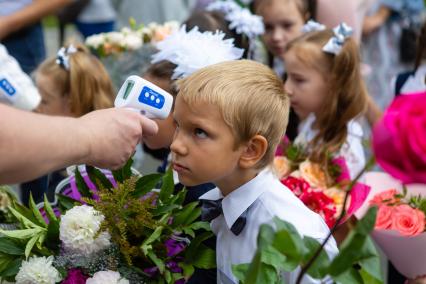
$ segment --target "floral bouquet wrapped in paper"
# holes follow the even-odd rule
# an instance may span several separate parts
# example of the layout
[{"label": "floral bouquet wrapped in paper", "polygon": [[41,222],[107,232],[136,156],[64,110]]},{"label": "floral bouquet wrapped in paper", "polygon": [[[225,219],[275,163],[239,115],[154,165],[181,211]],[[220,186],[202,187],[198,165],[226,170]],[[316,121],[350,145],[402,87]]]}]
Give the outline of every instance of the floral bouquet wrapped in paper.
[{"label": "floral bouquet wrapped in paper", "polygon": [[366,202],[356,214],[359,218],[363,217],[369,206],[377,206],[378,208],[374,231],[372,233],[372,237],[400,273],[410,279],[414,279],[418,277],[426,275],[426,266],[424,260],[426,257],[426,229],[425,225],[426,203],[426,186],[421,184],[410,184],[405,187],[397,180],[385,173],[377,172],[370,172],[366,174],[366,181],[372,188]]},{"label": "floral bouquet wrapped in paper", "polygon": [[[130,160],[125,167],[109,174],[87,165],[84,173],[80,173],[81,168],[77,167],[74,176],[68,180],[69,185],[74,181],[80,196],[75,196],[71,189],[66,195],[59,194],[55,209],[45,200],[43,210],[38,209],[31,197],[29,209],[14,202],[8,208],[19,222],[17,230],[0,230],[3,235],[0,239],[0,278],[21,283],[184,283],[194,271],[194,267],[207,268],[215,267],[215,253],[201,242],[212,236],[208,223],[198,221],[201,211],[195,202],[184,205],[185,189],[174,194],[174,184],[171,170],[164,175],[154,174],[141,177],[132,173]],[[155,189],[160,182],[160,189]],[[65,190],[69,187],[61,185]]]},{"label": "floral bouquet wrapped in paper", "polygon": [[129,75],[141,74],[150,63],[151,55],[155,53],[155,44],[161,41],[179,28],[179,24],[175,21],[167,22],[162,25],[155,23],[151,23],[146,26],[143,25],[137,26],[134,20],[130,20],[130,27],[124,27],[121,31],[97,34],[87,38],[85,43],[101,60],[111,76],[114,86],[118,89]]},{"label": "floral bouquet wrapped in paper", "polygon": [[[328,157],[327,165],[311,162],[308,158],[306,150],[300,145],[293,145],[285,140],[278,150],[274,162],[274,167],[278,176],[283,184],[287,186],[305,205],[323,217],[325,221],[330,228],[334,225],[343,208],[344,199],[347,188],[351,181],[348,168],[344,157]],[[354,213],[362,204],[367,196],[370,188],[364,184],[358,182],[354,186],[349,197],[348,207],[346,209],[346,219]]]}]

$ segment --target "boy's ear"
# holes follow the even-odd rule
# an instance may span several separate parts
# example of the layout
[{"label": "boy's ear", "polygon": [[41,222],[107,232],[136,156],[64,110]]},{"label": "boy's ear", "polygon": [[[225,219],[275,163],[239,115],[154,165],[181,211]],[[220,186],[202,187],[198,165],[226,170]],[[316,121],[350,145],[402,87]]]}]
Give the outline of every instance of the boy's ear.
[{"label": "boy's ear", "polygon": [[262,159],[266,152],[267,151],[268,143],[265,137],[261,135],[255,135],[247,142],[246,147],[246,148],[242,153],[240,157],[239,164],[241,168],[247,169],[255,167],[256,164]]}]

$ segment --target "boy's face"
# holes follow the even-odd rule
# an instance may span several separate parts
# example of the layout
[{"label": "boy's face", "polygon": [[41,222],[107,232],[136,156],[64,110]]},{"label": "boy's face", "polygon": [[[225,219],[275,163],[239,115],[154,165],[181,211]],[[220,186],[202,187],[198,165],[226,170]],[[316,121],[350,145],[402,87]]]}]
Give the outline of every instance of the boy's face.
[{"label": "boy's face", "polygon": [[[173,137],[175,131],[175,127],[173,117],[172,112],[165,120],[155,119],[158,126],[158,131],[156,135],[145,137],[143,137],[143,143],[151,149],[169,148],[171,143],[172,143]],[[158,86],[164,90],[170,93],[171,92],[170,87],[170,80],[161,79],[147,74],[143,77],[147,80]]]},{"label": "boy's face", "polygon": [[171,149],[173,156],[173,168],[178,174],[180,182],[187,186],[192,186],[210,182],[214,182],[220,189],[222,184],[229,186],[228,182],[232,183],[235,179],[234,175],[238,172],[239,166],[239,161],[245,147],[243,145],[235,148],[235,140],[233,132],[223,119],[219,109],[215,106],[205,103],[199,103],[191,108],[178,96],[175,103],[174,116],[175,122],[177,127]]}]

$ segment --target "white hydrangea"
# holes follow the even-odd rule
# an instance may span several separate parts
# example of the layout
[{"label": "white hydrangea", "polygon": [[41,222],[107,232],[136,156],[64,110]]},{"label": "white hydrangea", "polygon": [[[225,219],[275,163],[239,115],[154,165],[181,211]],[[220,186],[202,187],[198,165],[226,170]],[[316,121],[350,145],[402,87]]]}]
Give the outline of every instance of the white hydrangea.
[{"label": "white hydrangea", "polygon": [[97,272],[92,276],[94,277],[86,279],[86,284],[129,284],[129,280],[121,276],[119,272],[108,270],[109,271],[103,271]]},{"label": "white hydrangea", "polygon": [[235,29],[238,34],[243,34],[247,36],[247,37],[251,39],[264,33],[264,29],[263,18],[260,16],[254,15],[247,9],[239,9],[241,10],[236,10],[226,15],[226,20],[230,22],[229,29]]},{"label": "white hydrangea", "polygon": [[32,257],[27,261],[23,261],[20,268],[18,273],[15,278],[16,284],[53,284],[61,281],[61,277],[58,271],[52,265],[53,259],[53,255],[48,257]]},{"label": "white hydrangea", "polygon": [[226,61],[240,59],[244,51],[244,49],[236,48],[233,43],[233,39],[224,39],[225,35],[221,30],[214,33],[210,32],[205,32],[201,33],[198,29],[198,27],[194,27],[191,31],[186,32],[186,27],[182,26],[180,30],[170,35],[155,46],[160,51],[153,55],[152,64],[164,60],[169,61],[177,65],[173,73],[172,79],[176,79],[185,77],[202,68],[214,64]]},{"label": "white hydrangea", "polygon": [[92,207],[85,205],[81,206],[76,206],[66,212],[66,214],[61,217],[60,228],[60,239],[64,246],[64,248],[75,253],[79,253],[83,255],[88,255],[106,248],[110,245],[110,236],[108,232],[102,232],[98,235],[101,224],[105,217]]},{"label": "white hydrangea", "polygon": [[105,40],[105,35],[103,34],[96,34],[88,37],[87,38],[85,42],[86,45],[92,47],[96,49],[100,46],[104,44]]},{"label": "white hydrangea", "polygon": [[123,33],[119,32],[110,32],[106,34],[105,33],[107,41],[113,44],[120,46],[120,45],[123,41],[125,36],[124,35]]}]

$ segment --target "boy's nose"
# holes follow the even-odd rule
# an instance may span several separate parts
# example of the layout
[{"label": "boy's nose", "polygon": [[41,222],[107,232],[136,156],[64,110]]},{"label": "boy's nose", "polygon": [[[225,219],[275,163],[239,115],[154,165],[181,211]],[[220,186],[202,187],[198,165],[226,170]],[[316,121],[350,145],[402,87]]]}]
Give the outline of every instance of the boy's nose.
[{"label": "boy's nose", "polygon": [[284,90],[286,94],[290,97],[292,96],[292,92],[290,84],[287,79],[284,83]]},{"label": "boy's nose", "polygon": [[188,151],[187,152],[187,148],[185,145],[182,140],[183,140],[182,135],[178,132],[180,131],[176,130],[172,143],[170,147],[170,150],[175,154],[182,156],[186,155]]}]

